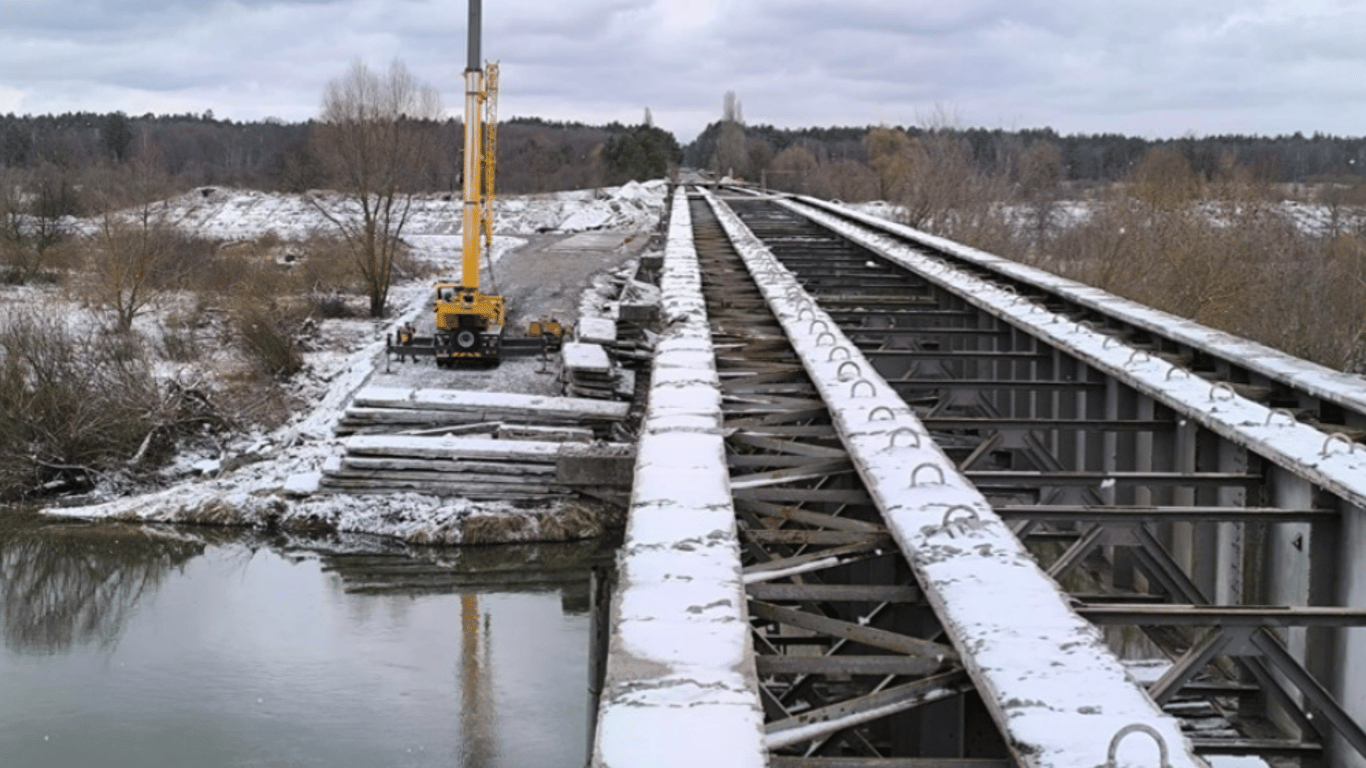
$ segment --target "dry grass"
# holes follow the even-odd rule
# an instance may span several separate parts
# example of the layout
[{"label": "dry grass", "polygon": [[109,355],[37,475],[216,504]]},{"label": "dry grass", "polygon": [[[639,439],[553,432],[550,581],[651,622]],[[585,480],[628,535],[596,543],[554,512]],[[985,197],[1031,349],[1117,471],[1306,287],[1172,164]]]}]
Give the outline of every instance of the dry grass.
[{"label": "dry grass", "polygon": [[903,167],[906,178],[894,182],[911,223],[975,247],[1014,258],[1149,305],[1337,369],[1366,373],[1366,219],[1358,202],[1366,205],[1366,190],[1333,185],[1317,194],[1329,215],[1323,232],[1309,232],[1286,216],[1281,191],[1257,182],[1247,170],[1229,165],[1211,180],[1196,175],[1184,157],[1171,149],[1155,149],[1138,164],[1127,183],[1107,188],[1091,201],[1092,215],[1080,225],[1054,226],[1050,209],[1056,205],[1056,190],[1032,188],[1006,173],[993,178],[980,173],[964,147],[947,138],[936,144],[933,136],[916,144]]},{"label": "dry grass", "polygon": [[567,503],[545,509],[490,513],[475,513],[462,520],[459,542],[466,544],[489,544],[515,542],[561,542],[601,536],[606,529],[601,511],[587,505],[578,503]]},{"label": "dry grass", "polygon": [[1152,198],[1142,186],[1121,191],[1101,205],[1088,222],[1031,245],[1027,252],[1004,253],[1152,306],[1337,369],[1366,372],[1366,237],[1345,235],[1325,236],[1304,232],[1252,188],[1224,185],[1180,198]]}]

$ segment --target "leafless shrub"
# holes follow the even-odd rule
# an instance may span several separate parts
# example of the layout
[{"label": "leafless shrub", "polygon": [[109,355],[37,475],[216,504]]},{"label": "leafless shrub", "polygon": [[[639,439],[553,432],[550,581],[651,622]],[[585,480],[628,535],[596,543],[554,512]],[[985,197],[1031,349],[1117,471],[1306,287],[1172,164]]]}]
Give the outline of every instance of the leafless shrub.
[{"label": "leafless shrub", "polygon": [[338,237],[318,233],[314,233],[304,240],[293,244],[291,251],[295,256],[291,269],[302,288],[311,293],[354,293],[361,289],[361,283],[350,261],[345,242]]},{"label": "leafless shrub", "polygon": [[287,379],[303,368],[303,359],[294,331],[297,323],[293,322],[287,313],[264,302],[248,300],[234,310],[234,324],[243,349],[248,358],[261,373],[279,379]]},{"label": "leafless shrub", "polygon": [[351,318],[362,314],[352,307],[346,296],[335,293],[311,293],[307,298],[310,314],[315,317],[323,319]]},{"label": "leafless shrub", "polygon": [[38,493],[88,487],[104,476],[134,474],[166,457],[178,432],[217,421],[202,395],[194,396],[184,389],[160,389],[143,352],[128,335],[75,334],[58,318],[30,312],[9,314],[0,328],[0,498],[14,499]]},{"label": "leafless shrub", "polygon": [[1050,237],[1004,244],[1000,252],[1201,323],[1246,337],[1331,367],[1348,370],[1366,370],[1366,237],[1343,233],[1307,231],[1282,212],[1268,188],[1236,167],[1225,168],[1213,181],[1200,178],[1180,154],[1161,148],[1150,153],[1136,168],[1131,182],[1116,188],[1109,198],[1099,201],[1088,220]]}]

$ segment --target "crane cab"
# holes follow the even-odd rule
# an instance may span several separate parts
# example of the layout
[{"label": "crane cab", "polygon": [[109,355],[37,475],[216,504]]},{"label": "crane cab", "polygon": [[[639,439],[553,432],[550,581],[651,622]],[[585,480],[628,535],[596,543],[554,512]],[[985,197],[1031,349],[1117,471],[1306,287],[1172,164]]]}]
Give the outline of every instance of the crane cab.
[{"label": "crane cab", "polygon": [[483,293],[475,289],[466,288],[453,281],[438,281],[434,288],[433,303],[435,327],[434,343],[438,365],[445,365],[460,361],[480,361],[497,363],[505,322],[505,303],[503,297]]}]

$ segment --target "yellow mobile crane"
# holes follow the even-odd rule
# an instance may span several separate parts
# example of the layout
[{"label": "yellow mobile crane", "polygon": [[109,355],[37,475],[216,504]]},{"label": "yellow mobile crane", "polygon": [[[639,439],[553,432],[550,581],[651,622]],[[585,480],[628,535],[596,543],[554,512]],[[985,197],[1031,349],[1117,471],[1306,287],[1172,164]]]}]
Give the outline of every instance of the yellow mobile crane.
[{"label": "yellow mobile crane", "polygon": [[480,64],[481,0],[469,0],[468,59],[465,73],[465,113],[463,183],[462,264],[459,280],[439,280],[434,287],[435,332],[432,341],[438,365],[444,365],[459,360],[480,360],[493,363],[498,362],[506,316],[505,298],[480,291],[481,234],[491,250],[493,222],[492,207],[496,153],[496,130],[497,64],[489,63],[487,75]]},{"label": "yellow mobile crane", "polygon": [[434,334],[430,337],[418,336],[411,325],[403,327],[389,342],[389,351],[402,359],[410,356],[417,359],[431,353],[439,366],[475,362],[496,366],[504,353],[533,354],[548,349],[558,349],[569,327],[552,318],[532,321],[527,338],[504,339],[507,309],[503,296],[485,293],[480,288],[481,245],[491,254],[493,239],[497,125],[498,64],[492,61],[480,69],[481,0],[469,0],[468,57],[465,79],[465,112],[463,186],[462,255],[460,276],[438,280],[434,287]]}]

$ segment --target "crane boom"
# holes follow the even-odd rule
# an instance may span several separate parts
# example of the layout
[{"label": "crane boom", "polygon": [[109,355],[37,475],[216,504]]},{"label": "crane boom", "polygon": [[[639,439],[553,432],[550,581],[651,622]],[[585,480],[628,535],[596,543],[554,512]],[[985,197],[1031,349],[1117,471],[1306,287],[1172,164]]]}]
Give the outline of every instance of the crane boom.
[{"label": "crane boom", "polygon": [[[462,251],[459,277],[439,279],[434,286],[434,331],[431,337],[420,336],[410,323],[397,331],[387,348],[402,359],[430,351],[439,366],[470,362],[496,365],[501,358],[506,317],[505,298],[480,291],[481,244],[492,252],[494,217],[493,200],[495,191],[498,67],[494,61],[480,67],[482,0],[469,0],[468,55],[464,76],[465,98],[464,151],[462,193]],[[553,317],[532,322],[528,331],[535,339],[535,350],[557,349],[570,328]]]},{"label": "crane boom", "polygon": [[482,227],[481,215],[482,211],[483,143],[482,139],[484,88],[483,82],[484,74],[479,61],[480,52],[481,0],[469,0],[468,59],[464,75],[465,84],[463,192],[463,229],[461,286],[467,290],[477,291],[479,286],[480,238]]},{"label": "crane boom", "polygon": [[496,65],[490,64],[488,77],[480,65],[481,0],[469,0],[468,61],[464,72],[465,104],[461,270],[459,278],[439,281],[435,287],[435,331],[431,341],[438,364],[445,365],[461,361],[475,361],[497,365],[500,356],[506,315],[505,298],[480,291],[481,236],[486,236],[490,249],[492,242],[491,201],[493,186],[494,162],[487,154],[495,149],[490,142],[493,129],[487,125],[486,105],[490,98],[490,83],[496,84]]}]

